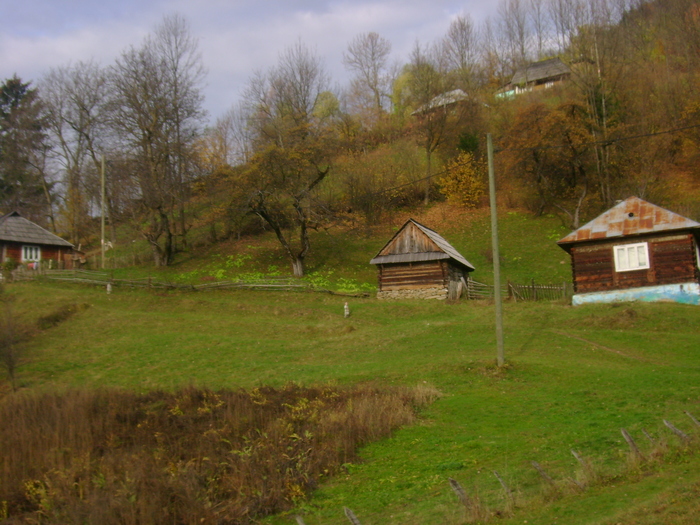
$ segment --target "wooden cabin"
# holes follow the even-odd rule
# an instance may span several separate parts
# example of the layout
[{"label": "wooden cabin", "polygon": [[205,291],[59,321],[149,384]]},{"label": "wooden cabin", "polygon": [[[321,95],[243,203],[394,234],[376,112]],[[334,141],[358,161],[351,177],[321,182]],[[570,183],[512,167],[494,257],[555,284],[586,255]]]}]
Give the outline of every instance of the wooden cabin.
[{"label": "wooden cabin", "polygon": [[378,266],[378,298],[385,299],[420,298],[457,299],[466,288],[469,273],[474,271],[474,267],[438,233],[410,218],[369,263]]},{"label": "wooden cabin", "polygon": [[698,249],[700,234],[700,223],[694,221],[635,197],[630,197],[560,240],[557,244],[571,255],[574,290],[573,304],[642,300],[647,301],[672,301],[700,305],[700,253]]},{"label": "wooden cabin", "polygon": [[38,268],[40,264],[44,267],[62,268],[70,264],[73,254],[73,245],[38,225],[24,218],[17,212],[12,212],[0,218],[0,265],[10,260],[30,268]]},{"label": "wooden cabin", "polygon": [[510,98],[519,94],[551,88],[568,80],[571,75],[571,68],[560,59],[555,57],[530,64],[517,70],[508,84],[502,88],[496,96],[500,98]]}]

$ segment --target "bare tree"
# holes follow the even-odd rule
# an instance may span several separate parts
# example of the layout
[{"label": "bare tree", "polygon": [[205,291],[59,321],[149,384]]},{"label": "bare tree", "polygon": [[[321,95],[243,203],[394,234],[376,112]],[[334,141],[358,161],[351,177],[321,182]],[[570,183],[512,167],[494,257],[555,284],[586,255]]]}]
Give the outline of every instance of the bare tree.
[{"label": "bare tree", "polygon": [[143,209],[148,218],[148,226],[141,231],[152,247],[155,265],[162,266],[169,265],[175,252],[174,239],[176,223],[180,224],[180,234],[184,239],[187,229],[185,222],[185,200],[188,194],[187,170],[192,146],[197,138],[199,122],[202,116],[200,84],[203,73],[195,40],[190,39],[184,19],[177,17],[165,19],[154,37],[148,37],[140,48],[131,48],[123,53],[111,70],[111,77],[114,93],[112,104],[112,124],[132,157],[138,160],[138,170],[134,178],[137,182]]},{"label": "bare tree", "polygon": [[96,178],[100,170],[100,158],[104,149],[105,138],[108,132],[106,108],[109,95],[107,77],[104,71],[93,62],[80,62],[75,65],[51,69],[41,82],[41,95],[47,110],[48,129],[55,146],[55,155],[63,173],[63,212],[69,221],[71,241],[77,245],[85,241],[95,204],[99,205],[99,182]]},{"label": "bare tree", "polygon": [[531,32],[528,17],[528,12],[526,0],[501,0],[498,7],[499,25],[500,29],[507,43],[510,63],[513,70],[527,63],[530,58],[529,48]]},{"label": "bare tree", "polygon": [[528,16],[533,35],[536,59],[540,60],[546,57],[548,49],[552,47],[550,41],[550,29],[548,13],[545,3],[546,0],[528,0]]},{"label": "bare tree", "polygon": [[443,50],[449,69],[457,75],[459,87],[469,91],[474,87],[479,65],[479,58],[478,35],[471,18],[467,15],[458,17],[453,20],[443,41]]},{"label": "bare tree", "polygon": [[253,132],[249,123],[250,116],[245,105],[241,103],[231,108],[222,116],[217,119],[213,127],[208,134],[213,155],[218,163],[223,163],[233,166],[244,164],[249,161],[252,153],[251,149],[254,137]]},{"label": "bare tree", "polygon": [[198,48],[198,41],[191,35],[187,21],[179,14],[165,16],[160,26],[156,29],[153,44],[156,53],[164,66],[164,72],[171,113],[170,118],[173,128],[172,148],[174,157],[172,168],[174,172],[178,218],[179,232],[183,245],[187,245],[186,236],[188,229],[186,218],[185,204],[189,196],[189,182],[188,178],[189,166],[192,157],[190,149],[198,133],[204,114],[202,107],[203,97],[201,89],[206,72]]},{"label": "bare tree", "polygon": [[391,43],[375,32],[368,32],[356,36],[350,43],[347,50],[343,55],[343,62],[347,69],[355,73],[353,84],[354,91],[359,92],[361,98],[364,93],[371,102],[367,102],[375,117],[382,114],[385,110],[387,100],[389,100],[389,90],[392,76],[389,71],[388,61],[391,50]]}]

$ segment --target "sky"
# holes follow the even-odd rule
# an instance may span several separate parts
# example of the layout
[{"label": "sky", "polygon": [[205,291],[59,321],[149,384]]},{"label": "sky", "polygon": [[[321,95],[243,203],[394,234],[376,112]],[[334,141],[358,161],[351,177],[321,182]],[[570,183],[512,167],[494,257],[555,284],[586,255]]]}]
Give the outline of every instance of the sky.
[{"label": "sky", "polygon": [[359,34],[374,31],[392,43],[392,60],[405,62],[416,42],[424,45],[436,42],[444,36],[452,20],[458,16],[470,16],[476,26],[495,13],[497,3],[479,0],[198,0],[0,0],[0,82],[16,75],[34,85],[51,69],[91,60],[108,67],[130,46],[138,47],[166,16],[180,13],[188,22],[192,36],[197,40],[207,74],[203,91],[205,99],[204,106],[212,123],[238,102],[248,81],[255,71],[265,71],[277,64],[280,53],[300,41],[322,59],[334,85],[345,86],[351,77],[342,64],[342,57],[350,41]]}]

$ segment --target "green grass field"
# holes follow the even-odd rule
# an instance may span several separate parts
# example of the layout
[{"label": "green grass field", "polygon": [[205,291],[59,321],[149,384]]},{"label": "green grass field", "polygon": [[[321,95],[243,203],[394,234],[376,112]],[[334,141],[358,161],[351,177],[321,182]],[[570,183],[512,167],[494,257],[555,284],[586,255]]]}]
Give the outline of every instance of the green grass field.
[{"label": "green grass field", "polygon": [[[4,294],[14,297],[14,311],[30,325],[68,304],[80,306],[72,317],[39,333],[26,348],[27,362],[17,371],[22,394],[78,386],[116,386],[139,391],[193,385],[215,389],[296,383],[303,385],[433,385],[443,395],[421,414],[420,422],[361,450],[362,462],[345,466],[342,474],[324,482],[295,512],[265,520],[270,525],[292,524],[298,512],[308,525],[348,523],[342,508],[351,508],[363,524],[465,524],[468,517],[447,481],[452,477],[487,510],[492,522],[508,524],[615,524],[696,523],[700,510],[700,466],[696,438],[689,444],[683,444],[663,423],[664,418],[692,436],[700,432],[684,411],[700,417],[700,308],[673,304],[594,305],[574,308],[562,302],[505,304],[506,368],[495,368],[494,306],[486,301],[452,303],[412,301],[389,302],[309,293],[244,292],[156,293],[118,289],[109,296],[100,288],[37,282],[8,285]],[[513,279],[535,278],[539,281],[561,282],[570,270],[548,236],[557,236],[559,228],[553,218],[538,222],[512,214],[513,232],[519,222],[535,237],[506,235],[504,254]],[[485,265],[484,233],[473,224],[442,233],[478,267]],[[572,448],[590,461],[598,479],[581,492],[569,478],[586,482]],[[630,432],[649,461],[631,464],[621,428]],[[359,268],[364,253],[347,264],[358,272],[334,270],[364,283],[373,275]],[[531,465],[536,460],[555,481],[556,488],[550,488]],[[344,244],[357,243],[376,253],[382,244],[361,239]],[[497,471],[514,494],[512,502],[492,472]],[[351,318],[343,318],[343,302],[350,302]],[[539,251],[541,255],[536,263],[522,263]],[[653,447],[644,435],[643,429],[657,441]],[[471,254],[465,245],[478,245]]]}]

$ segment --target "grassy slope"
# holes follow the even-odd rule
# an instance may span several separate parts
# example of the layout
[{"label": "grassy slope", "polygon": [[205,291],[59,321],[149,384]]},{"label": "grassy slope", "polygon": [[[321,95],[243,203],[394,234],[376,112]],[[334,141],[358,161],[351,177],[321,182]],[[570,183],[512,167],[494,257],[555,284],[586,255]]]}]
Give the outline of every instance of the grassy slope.
[{"label": "grassy slope", "polygon": [[[8,291],[17,297],[15,309],[31,319],[47,314],[67,303],[91,305],[69,320],[40,334],[30,347],[32,360],[20,370],[20,380],[30,389],[86,385],[116,385],[141,390],[192,383],[214,388],[297,382],[305,384],[375,382],[383,384],[431,383],[445,395],[423,414],[422,424],[401,430],[390,439],[365,447],[362,464],[347,466],[347,474],[324,483],[303,510],[307,524],[347,523],[341,507],[351,507],[365,524],[459,523],[462,517],[446,479],[452,476],[494,511],[504,507],[503,493],[491,471],[497,470],[517,494],[519,510],[506,523],[683,523],[681,516],[692,519],[700,489],[699,460],[694,455],[669,456],[663,467],[645,469],[623,478],[613,478],[583,494],[569,493],[549,504],[541,503],[542,483],[529,462],[535,459],[557,480],[573,475],[577,464],[569,452],[572,448],[593,459],[600,471],[612,476],[624,471],[626,448],[619,429],[627,428],[646,451],[642,428],[675,444],[675,439],[662,424],[664,417],[689,432],[693,427],[683,410],[700,415],[700,369],[697,355],[700,309],[670,304],[603,305],[574,308],[558,303],[505,305],[506,353],[511,367],[504,373],[494,371],[493,307],[485,303],[381,302],[371,299],[351,299],[352,318],[342,318],[343,298],[309,294],[245,293],[151,294],[118,290],[111,296],[88,288],[18,283]],[[506,275],[515,280],[561,281],[569,269],[549,237],[560,234],[556,220],[532,221],[522,215],[506,215],[502,230]],[[485,265],[486,218],[478,215],[469,224],[445,219],[441,232],[479,269]],[[366,246],[366,252],[335,272],[362,279],[361,261],[375,254],[385,239],[329,239],[334,251],[319,247],[314,264],[326,258],[330,265],[353,246]],[[269,523],[290,523],[290,517],[278,517]]]}]

